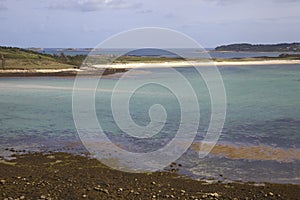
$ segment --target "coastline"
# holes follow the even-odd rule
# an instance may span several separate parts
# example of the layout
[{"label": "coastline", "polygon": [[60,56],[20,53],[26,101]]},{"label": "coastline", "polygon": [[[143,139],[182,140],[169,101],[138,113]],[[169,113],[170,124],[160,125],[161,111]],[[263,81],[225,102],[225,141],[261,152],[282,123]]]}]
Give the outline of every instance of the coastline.
[{"label": "coastline", "polygon": [[[49,76],[60,77],[73,77],[77,76],[78,73],[80,73],[80,76],[90,76],[99,75],[99,73],[95,73],[95,71],[89,71],[78,69],[42,69],[28,70],[12,69],[8,69],[6,70],[0,70],[0,77],[45,77]],[[120,69],[101,69],[102,76],[103,75],[112,75],[118,73],[124,72],[127,70],[123,68],[118,68]]]},{"label": "coastline", "polygon": [[[128,69],[135,68],[155,68],[176,67],[187,67],[200,66],[198,67],[207,66],[249,66],[266,65],[285,65],[296,64],[300,64],[300,60],[254,60],[252,61],[209,61],[205,62],[195,61],[181,61],[167,62],[161,63],[157,62],[145,63],[133,63],[115,64],[111,64],[110,67],[115,68],[124,68]],[[106,67],[103,65],[96,65],[96,67],[101,68]]]},{"label": "coastline", "polygon": [[194,180],[187,177],[180,176],[176,174],[176,168],[180,168],[180,164],[174,163],[171,164],[174,168],[168,172],[140,173],[127,173],[114,170],[105,166],[95,159],[90,159],[89,157],[64,153],[52,153],[48,154],[36,153],[30,153],[32,154],[16,155],[14,160],[0,160],[0,196],[4,199],[10,197],[14,199],[83,199],[297,199],[300,192],[300,185],[262,183],[222,182],[199,180]]},{"label": "coastline", "polygon": [[[201,67],[218,66],[216,67],[227,66],[231,66],[235,67],[240,66],[251,66],[266,65],[264,66],[273,65],[300,65],[300,60],[253,60],[249,61],[209,61],[205,62],[197,61],[181,61],[159,62],[149,62],[145,63],[141,62],[119,63],[114,63],[110,65],[96,65],[94,66],[96,70],[105,70],[104,75],[109,75],[126,71],[126,69],[148,68],[152,68],[183,67],[195,67],[193,66]],[[80,71],[80,75],[92,76],[95,71],[91,70],[73,69],[67,68],[69,69],[29,69],[31,70],[23,69],[10,69],[0,70],[0,77],[37,77],[42,76],[75,77]]]}]

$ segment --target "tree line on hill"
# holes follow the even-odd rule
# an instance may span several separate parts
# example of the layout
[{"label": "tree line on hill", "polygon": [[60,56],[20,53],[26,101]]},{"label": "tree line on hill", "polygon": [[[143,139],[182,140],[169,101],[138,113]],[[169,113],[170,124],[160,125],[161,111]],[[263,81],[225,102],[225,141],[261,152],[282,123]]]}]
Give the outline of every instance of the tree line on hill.
[{"label": "tree line on hill", "polygon": [[255,45],[246,43],[242,43],[240,44],[235,44],[225,45],[219,46],[214,49],[217,51],[237,51],[264,52],[300,52],[300,43],[291,43],[271,44],[257,44]]}]

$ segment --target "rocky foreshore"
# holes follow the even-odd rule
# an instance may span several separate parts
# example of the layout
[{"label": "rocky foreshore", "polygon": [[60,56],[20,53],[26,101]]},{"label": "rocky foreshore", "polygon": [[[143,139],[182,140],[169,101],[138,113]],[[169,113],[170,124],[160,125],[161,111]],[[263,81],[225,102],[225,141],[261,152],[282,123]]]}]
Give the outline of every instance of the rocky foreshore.
[{"label": "rocky foreshore", "polygon": [[105,75],[109,75],[117,73],[126,72],[125,68],[116,69],[112,68],[109,68],[105,69],[98,69],[90,70],[70,69],[46,69],[22,70],[19,69],[15,70],[0,70],[0,77],[42,77],[47,76],[66,77],[74,77],[78,75],[83,76],[94,76]]},{"label": "rocky foreshore", "polygon": [[[285,200],[290,199],[299,199],[300,189],[300,185],[280,184],[274,184],[266,183],[262,184],[248,183],[228,183],[199,181],[180,176],[175,173],[169,172],[160,172],[139,174],[127,173],[114,170],[105,166],[95,159],[91,159],[86,156],[82,156],[64,153],[53,153],[49,154],[35,153],[30,154],[17,155],[15,159],[9,161],[4,159],[0,160],[0,199],[87,199],[281,199]],[[171,164],[176,166],[176,163]]]}]

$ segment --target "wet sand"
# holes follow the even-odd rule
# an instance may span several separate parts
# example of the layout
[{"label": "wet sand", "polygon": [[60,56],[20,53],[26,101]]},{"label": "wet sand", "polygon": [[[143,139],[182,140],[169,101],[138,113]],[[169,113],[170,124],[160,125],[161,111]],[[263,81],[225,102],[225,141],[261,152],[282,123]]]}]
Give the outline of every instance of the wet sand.
[{"label": "wet sand", "polygon": [[[213,148],[210,153],[212,155],[234,159],[258,160],[263,161],[274,161],[286,163],[291,163],[294,161],[300,160],[300,149],[294,148],[285,148],[287,149],[276,147],[278,148],[265,145],[253,146],[240,145],[228,144],[216,144]],[[192,143],[194,144],[190,147],[197,152],[200,150],[201,145],[200,141],[199,143]]]},{"label": "wet sand", "polygon": [[[271,184],[267,183],[263,184],[245,183],[223,183],[219,182],[213,183],[209,183],[205,181],[198,181],[177,175],[175,169],[168,172],[159,172],[143,174],[138,174],[126,173],[114,170],[102,165],[99,161],[83,156],[75,155],[64,153],[58,153],[46,154],[37,153],[33,154],[18,155],[13,161],[1,160],[0,165],[0,199],[285,199],[299,199],[300,189],[300,185],[278,184]],[[173,169],[180,167],[180,164],[173,163]]]}]

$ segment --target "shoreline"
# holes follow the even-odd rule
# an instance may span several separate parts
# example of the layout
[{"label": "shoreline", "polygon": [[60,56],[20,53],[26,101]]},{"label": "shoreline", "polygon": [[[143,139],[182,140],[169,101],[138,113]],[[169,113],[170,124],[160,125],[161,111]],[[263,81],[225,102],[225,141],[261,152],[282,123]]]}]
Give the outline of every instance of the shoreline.
[{"label": "shoreline", "polygon": [[[129,69],[136,69],[159,68],[163,68],[174,67],[172,68],[181,67],[208,67],[213,66],[220,67],[224,66],[231,67],[255,66],[266,65],[264,66],[273,65],[300,65],[300,60],[253,60],[249,61],[209,61],[205,62],[195,61],[181,61],[159,62],[154,62],[144,63],[140,62],[122,63],[114,63],[110,65],[95,65],[93,70],[106,70],[102,75],[110,75],[122,72],[126,72],[128,68]],[[35,77],[46,76],[69,77],[75,77],[78,73],[82,76],[91,76],[95,75],[95,71],[91,70],[73,69],[29,69],[31,70],[23,69],[0,69],[0,77]]]},{"label": "shoreline", "polygon": [[[162,63],[162,62],[140,63],[135,63],[113,64],[110,65],[111,68],[124,68],[128,69],[139,68],[156,68],[177,67],[192,67],[196,66],[203,67],[215,66],[219,67],[224,66],[244,66],[271,65],[282,65],[299,64],[300,66],[300,60],[253,60],[249,61],[209,61],[205,62],[195,61],[178,61],[166,62]],[[106,66],[104,65],[96,65],[96,67],[100,68],[104,68]]]},{"label": "shoreline", "polygon": [[[80,76],[88,77],[91,76],[98,76],[99,74],[100,73],[95,73],[95,71],[87,71],[79,69],[44,69],[26,70],[12,69],[9,69],[5,70],[0,70],[0,78],[3,77],[54,77],[76,77],[80,72]],[[120,69],[102,69],[100,70],[102,75],[108,76],[127,71],[123,68],[118,68]]]},{"label": "shoreline", "polygon": [[[30,153],[32,154],[16,155],[16,159],[12,160],[0,160],[0,175],[1,179],[0,184],[0,196],[4,199],[10,197],[14,199],[72,199],[235,199],[297,199],[300,192],[300,185],[284,184],[231,182],[227,183],[199,180],[194,180],[187,177],[177,175],[175,170],[168,172],[138,173],[127,173],[114,170],[105,166],[95,159],[91,159],[86,156],[75,155],[66,153],[51,153],[47,154],[37,153]],[[172,163],[173,166],[180,167],[180,164]]]}]

